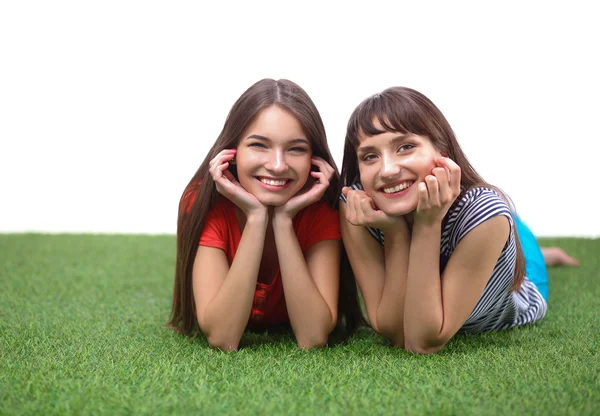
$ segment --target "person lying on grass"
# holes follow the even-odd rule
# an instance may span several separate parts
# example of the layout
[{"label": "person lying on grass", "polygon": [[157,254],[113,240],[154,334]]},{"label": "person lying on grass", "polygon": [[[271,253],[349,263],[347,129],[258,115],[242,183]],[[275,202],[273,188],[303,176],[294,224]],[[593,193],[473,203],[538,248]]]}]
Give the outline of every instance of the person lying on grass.
[{"label": "person lying on grass", "polygon": [[[172,314],[168,325],[180,332],[193,335],[199,327],[212,347],[224,350],[237,350],[245,329],[260,330],[275,325],[289,323],[300,348],[323,347],[338,321],[338,299],[341,246],[338,213],[336,209],[339,174],[327,144],[325,130],[319,113],[307,93],[292,81],[264,79],[253,85],[240,96],[231,109],[220,135],[186,188],[180,202],[177,237],[177,259]],[[345,295],[340,314],[350,326],[359,322],[360,311],[356,295],[356,286],[353,281],[348,284],[350,292],[354,286],[354,303]]]},{"label": "person lying on grass", "polygon": [[528,230],[514,215],[508,197],[496,187],[485,182],[467,160],[448,122],[438,108],[424,95],[410,88],[394,87],[367,98],[355,109],[348,123],[342,169],[343,188],[340,215],[342,238],[353,270],[363,296],[370,324],[375,331],[389,339],[394,346],[418,353],[435,353],[458,332],[473,333],[506,329],[533,323],[545,317],[547,306],[547,276],[543,260],[526,275],[525,260],[529,257],[542,256],[531,232],[524,253],[516,227]]}]

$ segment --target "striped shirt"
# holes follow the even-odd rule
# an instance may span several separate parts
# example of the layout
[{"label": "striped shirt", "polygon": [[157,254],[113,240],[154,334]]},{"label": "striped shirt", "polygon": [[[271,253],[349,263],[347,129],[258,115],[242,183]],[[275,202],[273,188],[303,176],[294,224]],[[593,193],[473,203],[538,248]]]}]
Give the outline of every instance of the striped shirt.
[{"label": "striped shirt", "polygon": [[[510,289],[513,281],[516,258],[516,244],[514,235],[512,214],[506,202],[494,191],[487,188],[479,187],[467,191],[461,199],[455,202],[443,220],[442,226],[440,256],[440,275],[444,270],[450,257],[460,241],[470,231],[488,219],[500,215],[505,216],[512,225],[508,240],[500,255],[482,295],[468,318],[458,332],[475,333],[506,329],[532,323],[543,318],[547,309],[546,302],[534,284],[526,276],[518,292]],[[383,230],[367,227],[372,236],[383,245],[385,240]],[[362,189],[361,184],[353,184],[350,189]]]}]

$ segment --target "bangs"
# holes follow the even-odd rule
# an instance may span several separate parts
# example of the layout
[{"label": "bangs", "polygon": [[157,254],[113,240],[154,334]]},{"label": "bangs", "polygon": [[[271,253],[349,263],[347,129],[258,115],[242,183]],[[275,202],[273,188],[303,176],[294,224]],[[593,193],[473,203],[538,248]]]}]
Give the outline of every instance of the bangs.
[{"label": "bangs", "polygon": [[359,144],[359,135],[373,136],[388,132],[393,132],[405,134],[409,133],[429,136],[430,129],[426,118],[416,103],[411,100],[394,93],[394,91],[387,90],[381,93],[373,95],[362,102],[353,113],[349,121],[347,131],[347,138],[356,148]]}]

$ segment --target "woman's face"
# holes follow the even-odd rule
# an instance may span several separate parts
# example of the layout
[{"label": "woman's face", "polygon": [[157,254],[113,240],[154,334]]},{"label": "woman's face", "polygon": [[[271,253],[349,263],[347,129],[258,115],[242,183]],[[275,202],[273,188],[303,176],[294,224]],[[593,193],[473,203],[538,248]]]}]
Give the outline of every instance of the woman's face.
[{"label": "woman's face", "polygon": [[279,206],[284,204],[304,187],[310,174],[311,166],[312,149],[310,143],[297,119],[290,112],[274,105],[262,110],[251,125],[245,131],[237,147],[236,160],[238,180],[245,190],[253,194],[263,205],[272,206]]},{"label": "woman's face", "polygon": [[[425,177],[430,174],[435,166],[434,158],[441,156],[440,152],[434,147],[429,138],[409,133],[386,132],[375,136],[358,135],[360,141],[357,151],[358,163],[361,183],[366,193],[371,197],[377,208],[392,216],[406,215],[416,209],[418,202],[418,183],[424,181]],[[381,125],[376,122],[376,127],[382,129]]]}]

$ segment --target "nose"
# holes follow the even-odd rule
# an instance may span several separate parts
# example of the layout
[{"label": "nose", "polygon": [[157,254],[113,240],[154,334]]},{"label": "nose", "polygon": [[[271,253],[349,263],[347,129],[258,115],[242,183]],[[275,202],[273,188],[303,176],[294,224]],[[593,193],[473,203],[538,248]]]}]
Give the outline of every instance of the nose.
[{"label": "nose", "polygon": [[401,168],[397,160],[392,157],[383,157],[383,164],[381,174],[382,179],[395,179],[401,173]]},{"label": "nose", "polygon": [[280,150],[273,150],[269,156],[268,162],[265,166],[266,169],[274,173],[284,173],[287,169],[287,164],[284,152]]}]

